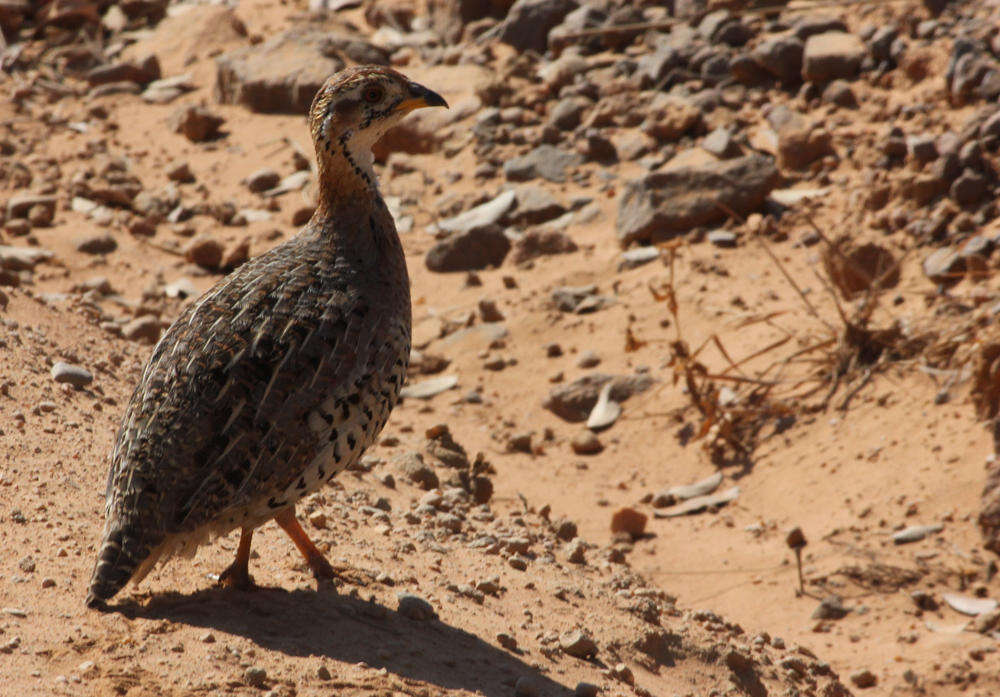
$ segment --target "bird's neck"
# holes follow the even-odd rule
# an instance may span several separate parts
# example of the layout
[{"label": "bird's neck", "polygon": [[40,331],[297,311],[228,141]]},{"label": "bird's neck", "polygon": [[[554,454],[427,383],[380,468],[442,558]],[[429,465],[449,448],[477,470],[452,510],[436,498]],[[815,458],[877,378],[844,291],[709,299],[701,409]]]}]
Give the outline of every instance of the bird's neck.
[{"label": "bird's neck", "polygon": [[318,158],[318,212],[336,214],[344,209],[375,204],[382,200],[373,166],[373,157],[370,144],[353,142],[345,138],[339,138],[318,144],[317,151],[321,154]]}]

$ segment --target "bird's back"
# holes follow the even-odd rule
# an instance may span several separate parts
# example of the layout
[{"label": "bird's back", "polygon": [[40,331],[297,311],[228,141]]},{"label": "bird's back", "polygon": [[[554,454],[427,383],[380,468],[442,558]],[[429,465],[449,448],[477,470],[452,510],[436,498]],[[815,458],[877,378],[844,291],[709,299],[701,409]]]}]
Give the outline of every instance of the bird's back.
[{"label": "bird's back", "polygon": [[161,338],[131,399],[114,448],[107,492],[105,537],[91,587],[91,599],[106,600],[133,577],[141,578],[162,555],[190,551],[209,538],[240,526],[254,527],[314,489],[356,459],[382,428],[402,386],[410,351],[410,308],[408,282],[402,251],[389,213],[383,206],[361,218],[342,217],[311,224],[292,240],[243,265],[188,308]]}]

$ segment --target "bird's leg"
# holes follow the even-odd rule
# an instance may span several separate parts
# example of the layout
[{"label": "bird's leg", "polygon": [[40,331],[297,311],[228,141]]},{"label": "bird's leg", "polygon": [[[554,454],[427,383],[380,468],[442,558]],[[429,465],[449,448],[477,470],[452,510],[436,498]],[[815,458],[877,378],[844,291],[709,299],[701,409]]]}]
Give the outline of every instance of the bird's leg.
[{"label": "bird's leg", "polygon": [[310,539],[295,517],[294,507],[288,507],[275,516],[275,520],[291,539],[305,559],[317,580],[335,579],[336,573],[323,554]]},{"label": "bird's leg", "polygon": [[243,590],[252,590],[256,588],[256,584],[250,575],[248,568],[253,530],[252,528],[243,528],[234,562],[219,575],[218,585],[222,587]]}]

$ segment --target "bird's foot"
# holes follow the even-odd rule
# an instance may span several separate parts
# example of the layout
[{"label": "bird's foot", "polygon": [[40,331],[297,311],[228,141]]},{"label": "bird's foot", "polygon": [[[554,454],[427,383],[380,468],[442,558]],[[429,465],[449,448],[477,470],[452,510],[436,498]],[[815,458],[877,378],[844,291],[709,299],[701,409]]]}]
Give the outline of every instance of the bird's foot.
[{"label": "bird's foot", "polygon": [[339,575],[326,558],[321,555],[317,555],[308,559],[308,564],[316,580],[322,582],[332,582],[338,579]]},{"label": "bird's foot", "polygon": [[258,589],[258,586],[250,575],[247,568],[234,563],[221,573],[217,582],[218,586],[224,588],[243,591],[252,591]]}]

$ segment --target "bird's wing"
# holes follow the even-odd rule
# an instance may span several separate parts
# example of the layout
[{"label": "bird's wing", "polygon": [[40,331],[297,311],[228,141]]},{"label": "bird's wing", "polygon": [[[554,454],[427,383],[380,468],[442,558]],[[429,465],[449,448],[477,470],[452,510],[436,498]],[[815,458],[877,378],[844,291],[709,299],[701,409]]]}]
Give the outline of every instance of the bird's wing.
[{"label": "bird's wing", "polygon": [[298,265],[328,263],[321,260],[302,258],[301,250],[283,255],[280,248],[247,264],[186,310],[159,342],[132,399],[113,454],[108,506],[120,510],[154,511],[163,533],[193,528],[263,490],[278,489],[312,460],[318,444],[308,425],[308,412],[330,394],[349,389],[370,369],[370,360],[381,352],[371,349],[383,330],[373,304],[348,287],[318,281],[333,269],[310,268],[306,274]]}]

